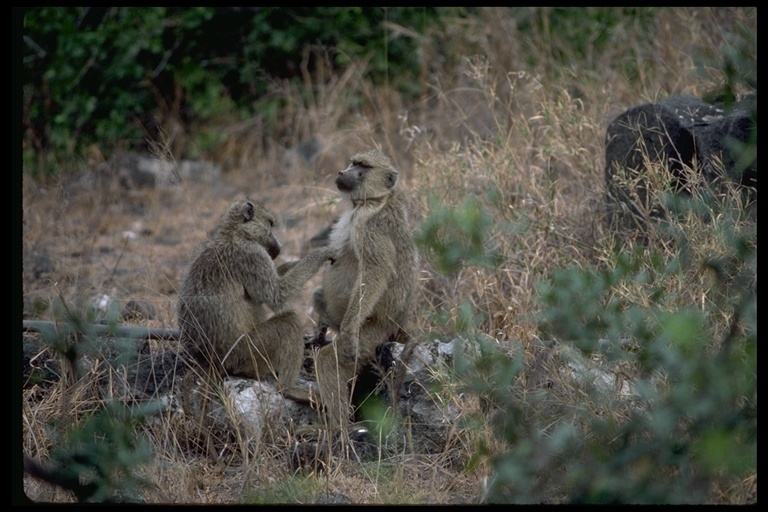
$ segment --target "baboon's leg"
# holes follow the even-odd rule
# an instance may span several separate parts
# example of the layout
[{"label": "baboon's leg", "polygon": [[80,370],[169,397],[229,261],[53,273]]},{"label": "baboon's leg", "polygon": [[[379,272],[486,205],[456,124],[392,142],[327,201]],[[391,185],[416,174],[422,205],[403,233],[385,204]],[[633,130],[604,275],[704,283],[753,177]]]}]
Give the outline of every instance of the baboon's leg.
[{"label": "baboon's leg", "polygon": [[201,366],[193,362],[187,368],[182,381],[181,392],[182,406],[189,422],[185,424],[187,430],[186,435],[187,442],[195,443],[202,448],[208,456],[215,460],[219,457],[216,445],[213,424],[210,414],[214,406],[220,399],[219,392],[222,373],[210,366]]},{"label": "baboon's leg", "polygon": [[232,349],[225,363],[229,374],[260,380],[271,377],[276,378],[279,390],[287,397],[298,401],[310,403],[309,391],[298,387],[297,382],[304,356],[304,344],[302,338],[302,326],[296,313],[289,311],[274,316],[259,326],[258,331],[241,340]]},{"label": "baboon's leg", "polygon": [[391,391],[390,395],[391,399],[391,406],[393,410],[397,410],[400,394],[400,390],[405,379],[407,367],[410,363],[412,355],[418,343],[417,339],[412,337],[410,334],[402,329],[398,329],[393,341],[404,345],[400,358],[401,364],[397,364],[391,383]]},{"label": "baboon's leg", "polygon": [[324,315],[327,310],[327,303],[325,297],[324,290],[322,286],[317,286],[313,291],[312,302],[313,300],[313,306],[320,315]]},{"label": "baboon's leg", "polygon": [[313,306],[318,316],[318,322],[316,328],[315,333],[304,338],[304,344],[322,348],[323,346],[327,345],[326,335],[330,325],[328,320],[327,307],[324,292],[322,287],[317,287],[313,292]]},{"label": "baboon's leg", "polygon": [[325,407],[328,429],[341,429],[347,424],[350,414],[351,399],[350,386],[357,374],[359,369],[375,358],[375,352],[376,346],[386,340],[390,334],[391,328],[372,322],[368,322],[361,327],[360,332],[359,343],[353,338],[345,334],[340,334],[333,343],[319,350],[316,357],[315,367],[320,395],[320,402]]}]

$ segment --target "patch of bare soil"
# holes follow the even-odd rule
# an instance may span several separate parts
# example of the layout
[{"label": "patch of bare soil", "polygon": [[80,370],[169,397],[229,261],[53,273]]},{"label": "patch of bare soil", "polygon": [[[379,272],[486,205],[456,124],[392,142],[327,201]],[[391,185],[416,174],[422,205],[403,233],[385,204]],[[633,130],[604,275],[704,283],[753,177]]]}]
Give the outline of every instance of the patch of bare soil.
[{"label": "patch of bare soil", "polygon": [[[94,304],[104,306],[110,301],[139,301],[151,310],[139,320],[142,325],[175,328],[176,295],[184,272],[197,245],[202,242],[232,201],[246,197],[260,201],[277,214],[276,235],[284,247],[276,263],[301,258],[312,237],[332,222],[338,201],[332,180],[335,170],[326,173],[309,170],[294,183],[287,183],[285,176],[252,169],[227,172],[215,185],[189,182],[175,185],[158,185],[156,189],[127,190],[114,183],[71,186],[64,184],[48,188],[40,187],[25,178],[23,193],[23,291],[25,318],[55,320],[56,303],[62,300],[70,304]],[[297,302],[299,312],[306,312],[309,323],[309,301],[314,282],[306,286],[306,296]]]}]

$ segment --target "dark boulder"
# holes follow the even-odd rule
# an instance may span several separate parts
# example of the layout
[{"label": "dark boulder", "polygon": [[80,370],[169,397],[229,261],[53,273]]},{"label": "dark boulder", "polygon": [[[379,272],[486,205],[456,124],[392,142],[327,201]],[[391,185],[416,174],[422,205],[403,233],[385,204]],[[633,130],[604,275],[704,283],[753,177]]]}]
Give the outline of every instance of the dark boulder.
[{"label": "dark boulder", "polygon": [[668,187],[678,194],[691,194],[690,172],[699,173],[707,184],[715,184],[723,178],[757,190],[756,158],[745,160],[743,148],[748,144],[756,142],[756,124],[757,106],[756,93],[728,106],[721,104],[710,104],[690,95],[673,96],[657,103],[648,103],[633,107],[616,117],[608,126],[606,136],[606,160],[605,173],[607,193],[608,223],[611,228],[643,228],[647,219],[662,217],[663,212],[656,193],[660,187]]}]

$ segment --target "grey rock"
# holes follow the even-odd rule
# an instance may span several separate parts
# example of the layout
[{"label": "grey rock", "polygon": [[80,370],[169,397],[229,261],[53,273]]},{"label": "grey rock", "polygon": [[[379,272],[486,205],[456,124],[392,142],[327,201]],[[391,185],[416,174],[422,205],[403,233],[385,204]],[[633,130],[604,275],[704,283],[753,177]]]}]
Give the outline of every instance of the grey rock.
[{"label": "grey rock", "polygon": [[350,498],[345,495],[341,493],[335,492],[325,492],[317,495],[316,501],[317,504],[349,504],[353,503]]},{"label": "grey rock", "polygon": [[120,314],[121,321],[154,320],[157,316],[157,312],[155,306],[147,300],[129,300],[125,305]]},{"label": "grey rock", "polygon": [[325,148],[325,144],[323,140],[320,136],[316,135],[300,142],[295,146],[287,150],[283,156],[283,167],[288,168],[292,168],[298,166],[302,166],[311,167],[315,163],[322,153]]},{"label": "grey rock", "polygon": [[23,257],[24,274],[30,279],[36,280],[54,272],[55,266],[47,250],[40,248],[36,248],[29,251],[25,251]]},{"label": "grey rock", "polygon": [[164,184],[174,184],[184,181],[212,184],[221,179],[222,171],[219,165],[208,162],[182,160],[178,163],[133,152],[127,152],[114,154],[108,161],[97,168],[97,173],[108,177],[115,177],[124,188],[129,189],[155,188]]}]

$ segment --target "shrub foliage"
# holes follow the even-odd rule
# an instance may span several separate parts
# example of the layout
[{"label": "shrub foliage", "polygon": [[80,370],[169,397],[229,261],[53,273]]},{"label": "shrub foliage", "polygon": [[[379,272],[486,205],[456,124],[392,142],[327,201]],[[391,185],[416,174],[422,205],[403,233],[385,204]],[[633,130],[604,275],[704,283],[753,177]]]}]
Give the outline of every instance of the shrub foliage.
[{"label": "shrub foliage", "polygon": [[307,49],[314,47],[333,49],[332,71],[341,71],[352,61],[367,60],[367,77],[375,82],[387,82],[407,94],[417,93],[416,82],[408,78],[418,74],[419,58],[416,35],[437,18],[435,8],[242,7],[220,8],[207,7],[181,8],[151,7],[45,7],[29,9],[24,18],[24,53],[23,64],[25,147],[27,161],[44,165],[51,152],[78,156],[91,143],[113,146],[124,140],[140,147],[145,137],[157,137],[156,129],[171,115],[183,122],[206,120],[223,113],[248,116],[254,103],[266,93],[271,81],[280,79],[301,80],[303,71],[311,71],[312,63],[303,63]]}]

